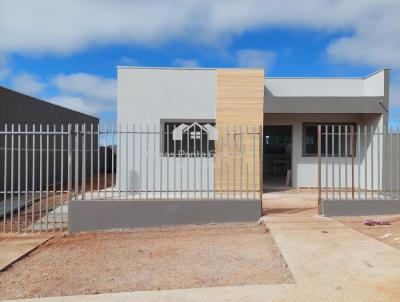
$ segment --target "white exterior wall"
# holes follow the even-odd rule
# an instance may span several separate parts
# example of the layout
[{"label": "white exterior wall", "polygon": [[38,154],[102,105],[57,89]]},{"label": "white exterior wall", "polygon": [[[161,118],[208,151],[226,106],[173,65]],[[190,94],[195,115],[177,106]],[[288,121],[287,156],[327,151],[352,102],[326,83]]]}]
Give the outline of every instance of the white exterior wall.
[{"label": "white exterior wall", "polygon": [[[292,171],[293,175],[292,182],[293,187],[316,187],[318,184],[318,166],[317,157],[304,157],[302,153],[303,143],[303,123],[308,122],[332,122],[355,123],[362,127],[366,126],[370,128],[372,125],[375,130],[383,125],[383,115],[357,114],[265,114],[264,125],[292,125]],[[374,167],[374,184],[378,184],[378,156],[378,145],[375,141],[373,145]],[[364,137],[361,135],[361,155],[362,161],[361,166],[361,182],[363,188],[364,186],[364,167],[365,162],[364,149]],[[342,157],[340,166],[341,172],[341,185],[345,186],[345,168],[344,157]],[[337,186],[339,182],[339,169],[338,158],[334,157],[335,167],[335,177],[334,181]],[[367,160],[371,160],[371,149],[370,138],[367,138]],[[351,174],[351,161],[348,157],[348,178],[348,186],[352,185],[349,182]],[[325,166],[325,161],[322,162],[322,179],[325,180],[326,173]],[[330,179],[332,174],[331,165],[331,159],[328,160],[328,175]],[[369,187],[371,183],[371,169],[367,173],[367,182]],[[358,175],[356,170],[355,180],[358,185]],[[381,149],[383,145],[381,141]],[[369,163],[367,166],[370,167]]]},{"label": "white exterior wall", "polygon": [[380,71],[368,77],[363,80],[363,88],[364,96],[383,96],[385,93],[385,80],[384,75],[385,77],[384,71]]},{"label": "white exterior wall", "polygon": [[265,83],[268,93],[273,96],[305,97],[322,96],[345,96],[363,96],[363,79],[358,79],[322,78],[318,79],[312,78],[265,78]]},{"label": "white exterior wall", "polygon": [[[215,120],[216,110],[216,69],[181,69],[159,68],[118,68],[118,107],[117,116],[118,122],[122,127],[136,125],[136,132],[141,123],[144,131],[149,125],[149,131],[160,131],[160,120],[165,119],[210,119]],[[190,158],[190,167],[196,166],[196,172],[191,169],[187,170],[187,159],[173,158],[168,159],[160,157],[159,152],[161,148],[159,134],[150,134],[147,148],[147,135],[142,135],[142,158],[139,153],[140,135],[126,137],[122,135],[120,144],[121,154],[117,157],[118,165],[121,164],[121,178],[117,177],[117,183],[124,189],[127,185],[126,181],[128,177],[128,189],[133,190],[144,189],[159,191],[162,182],[162,191],[174,189],[174,178],[179,191],[182,179],[182,188],[186,191],[189,180],[189,188],[194,188],[194,181],[196,177],[196,188],[201,188],[199,182],[201,170],[206,171],[208,166],[210,178],[209,182],[211,190],[214,184],[213,159],[204,160]],[[176,168],[175,179],[173,170],[174,163]],[[136,152],[131,152],[134,144]],[[203,184],[204,189],[208,184]],[[128,153],[126,148],[128,144]]]},{"label": "white exterior wall", "polygon": [[348,97],[371,96],[384,96],[385,80],[385,70],[383,70],[364,78],[268,78],[270,77],[265,78],[265,83],[267,96],[305,97],[314,97],[318,96],[333,97]]},{"label": "white exterior wall", "polygon": [[117,96],[118,100],[117,109],[117,118],[119,124],[134,123],[152,124],[160,125],[160,119],[215,119],[216,85],[216,69],[164,69],[142,68],[119,68],[118,73]]}]

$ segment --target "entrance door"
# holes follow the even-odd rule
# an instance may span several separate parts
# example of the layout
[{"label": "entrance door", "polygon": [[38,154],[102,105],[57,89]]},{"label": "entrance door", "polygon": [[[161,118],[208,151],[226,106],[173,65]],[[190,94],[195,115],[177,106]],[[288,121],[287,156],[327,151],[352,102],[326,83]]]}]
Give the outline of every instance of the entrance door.
[{"label": "entrance door", "polygon": [[271,190],[284,189],[291,186],[292,156],[292,126],[288,125],[270,126],[264,126],[264,133],[263,148],[264,152],[263,157],[263,168],[264,190]]}]

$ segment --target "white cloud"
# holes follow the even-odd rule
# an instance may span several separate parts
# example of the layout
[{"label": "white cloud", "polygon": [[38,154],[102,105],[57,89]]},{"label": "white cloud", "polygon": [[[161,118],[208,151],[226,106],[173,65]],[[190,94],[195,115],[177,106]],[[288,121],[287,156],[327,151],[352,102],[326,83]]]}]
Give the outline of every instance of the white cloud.
[{"label": "white cloud", "polygon": [[160,44],[177,40],[191,43],[212,45],[218,47],[225,47],[233,37],[247,32],[264,28],[278,27],[301,29],[310,29],[322,32],[343,32],[348,36],[332,40],[328,50],[329,57],[337,61],[378,66],[385,65],[395,67],[400,67],[400,1],[396,0],[361,0],[343,1],[321,0],[251,0],[243,1],[209,0],[195,1],[175,0],[167,1],[159,0],[137,1],[72,0],[66,1],[40,0],[3,0],[0,5],[0,52],[70,54],[80,51],[92,45],[121,44],[159,47]]},{"label": "white cloud", "polygon": [[390,99],[390,105],[392,106],[399,107],[400,105],[400,77],[398,77],[393,79],[392,78],[392,83],[391,83],[389,95]]},{"label": "white cloud", "polygon": [[[94,45],[107,45],[118,44],[134,46],[161,47],[163,43],[178,41],[221,48],[226,48],[232,39],[247,32],[276,27],[300,30],[307,29],[319,32],[340,34],[333,38],[327,49],[328,58],[335,62],[394,68],[397,73],[400,69],[400,0],[353,0],[349,1],[315,0],[253,0],[239,1],[217,0],[172,0],[168,1],[160,0],[135,1],[77,0],[60,1],[48,0],[1,0],[0,5],[0,53],[39,54],[73,54]],[[2,70],[3,78],[10,70]]]},{"label": "white cloud", "polygon": [[242,49],[237,52],[237,60],[239,67],[265,68],[268,70],[271,69],[272,65],[273,65],[276,58],[276,54],[275,53],[271,51],[267,51],[252,49]]},{"label": "white cloud", "polygon": [[194,68],[200,67],[198,60],[194,59],[185,59],[177,58],[172,61],[172,65],[175,66],[179,67]]},{"label": "white cloud", "polygon": [[400,1],[393,2],[388,5],[388,1],[376,2],[380,4],[375,11],[371,11],[361,19],[354,23],[354,30],[352,34],[341,38],[332,42],[328,49],[328,55],[336,61],[347,63],[364,64],[375,66],[385,66],[395,68],[400,68],[400,58],[399,54],[400,50]]},{"label": "white cloud", "polygon": [[[86,73],[60,74],[52,78],[46,82],[42,82],[37,76],[29,73],[22,73],[11,78],[11,85],[13,89],[29,95],[41,97],[46,100],[64,107],[93,115],[99,115],[105,112],[115,111],[116,97],[116,80],[112,78],[108,78]],[[41,96],[48,95],[50,92],[52,96],[44,98]]]},{"label": "white cloud", "polygon": [[75,73],[66,75],[62,74],[58,75],[52,80],[52,84],[65,93],[71,94],[75,94],[97,99],[115,101],[116,97],[116,79],[107,78],[85,73]]},{"label": "white cloud", "polygon": [[98,115],[103,112],[115,110],[116,98],[116,80],[111,78],[105,78],[100,76],[84,73],[76,73],[67,75],[61,74],[56,76],[51,80],[51,84],[57,88],[59,92],[58,95],[51,97],[50,101],[65,107],[93,115]]},{"label": "white cloud", "polygon": [[11,78],[11,82],[12,88],[20,92],[30,95],[34,96],[39,94],[40,93],[45,89],[46,85],[42,82],[40,80],[38,77],[32,74],[28,73],[21,73],[21,74],[14,76]]},{"label": "white cloud", "polygon": [[7,76],[9,76],[11,72],[11,68],[7,67],[0,67],[0,81],[4,80]]},{"label": "white cloud", "polygon": [[1,54],[0,52],[0,67],[3,66],[5,66],[8,62],[7,58],[5,54]]},{"label": "white cloud", "polygon": [[59,96],[49,97],[48,101],[61,106],[74,110],[91,115],[97,116],[104,111],[110,110],[108,104],[103,104],[97,100],[90,99],[80,96],[58,95]]}]

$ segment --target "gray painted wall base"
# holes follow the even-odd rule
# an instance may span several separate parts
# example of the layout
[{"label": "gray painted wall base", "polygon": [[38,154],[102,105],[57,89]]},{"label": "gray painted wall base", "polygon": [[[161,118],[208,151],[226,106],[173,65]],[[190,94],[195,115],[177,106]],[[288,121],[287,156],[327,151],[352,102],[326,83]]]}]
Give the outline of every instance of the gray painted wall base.
[{"label": "gray painted wall base", "polygon": [[124,228],[133,228],[154,227],[187,224],[196,224],[219,223],[234,222],[257,221],[261,215],[261,202],[258,200],[139,200],[77,200],[69,202],[69,232],[75,232]]},{"label": "gray painted wall base", "polygon": [[400,214],[400,200],[384,200],[322,200],[322,215],[329,217],[334,216],[358,216],[381,215]]}]

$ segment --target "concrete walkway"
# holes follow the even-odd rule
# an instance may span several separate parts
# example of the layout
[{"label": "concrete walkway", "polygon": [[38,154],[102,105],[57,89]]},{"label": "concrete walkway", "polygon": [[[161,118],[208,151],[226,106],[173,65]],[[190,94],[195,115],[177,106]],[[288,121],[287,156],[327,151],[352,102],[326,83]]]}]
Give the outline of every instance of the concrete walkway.
[{"label": "concrete walkway", "polygon": [[319,217],[312,213],[297,213],[295,214],[279,214],[267,216],[263,219],[274,238],[296,280],[297,284],[233,286],[229,287],[139,292],[49,298],[31,299],[26,301],[50,301],[55,302],[90,301],[177,301],[306,301],[374,301],[400,301],[400,251],[346,227],[331,219]]},{"label": "concrete walkway", "polygon": [[[37,219],[34,225],[34,230],[36,231],[40,230],[41,226],[45,231],[47,229],[51,231],[55,228],[58,229],[62,229],[60,228],[66,229],[68,225],[68,204],[64,204],[59,206],[54,210],[50,210],[47,215],[44,214],[41,220]],[[28,226],[28,231],[32,231],[32,226]]]},{"label": "concrete walkway", "polygon": [[[262,218],[273,236],[295,279],[300,287],[295,296],[306,299],[300,301],[332,301],[400,301],[400,252],[394,248],[351,229],[332,219],[316,216],[315,214],[295,215],[282,214],[269,216]],[[308,298],[303,295],[310,294]]]},{"label": "concrete walkway", "polygon": [[52,235],[44,234],[38,235],[30,235],[18,237],[7,237],[7,236],[0,238],[0,272],[6,268],[13,263],[52,237]]},{"label": "concrete walkway", "polygon": [[[32,203],[32,193],[28,193],[28,194],[21,193],[20,197],[16,196],[9,197],[4,201],[4,199],[0,200],[0,218],[4,218],[4,212],[7,217],[11,213],[17,211],[19,207],[22,211],[25,207],[29,207]],[[37,199],[38,201],[39,193],[35,193],[34,198],[35,202]],[[5,201],[5,212],[4,209],[4,203]]]}]

